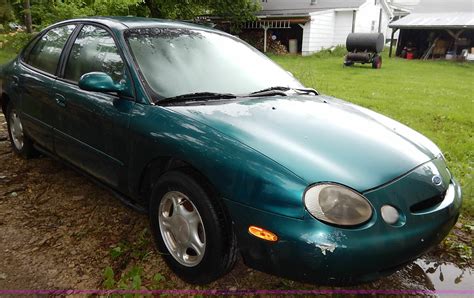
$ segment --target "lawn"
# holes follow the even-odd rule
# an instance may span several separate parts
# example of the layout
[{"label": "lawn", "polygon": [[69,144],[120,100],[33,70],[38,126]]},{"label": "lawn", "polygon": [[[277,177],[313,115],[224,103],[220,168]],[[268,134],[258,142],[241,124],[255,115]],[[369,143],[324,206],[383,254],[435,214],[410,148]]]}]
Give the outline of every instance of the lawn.
[{"label": "lawn", "polygon": [[0,49],[0,65],[4,64],[6,62],[14,57],[15,57],[15,53],[13,53],[9,51],[7,51]]},{"label": "lawn", "polygon": [[[389,59],[385,56],[382,70],[373,70],[368,66],[342,67],[343,58],[325,54],[307,57],[295,56],[270,56],[273,60],[292,73],[306,86],[315,88],[323,93],[338,97],[374,110],[393,118],[419,131],[431,139],[441,148],[445,155],[452,173],[462,183],[464,196],[464,204],[463,208],[465,215],[474,216],[473,182],[474,164],[474,64],[446,62],[442,61],[410,61],[399,59]],[[0,50],[0,65],[15,55],[14,54]]]}]

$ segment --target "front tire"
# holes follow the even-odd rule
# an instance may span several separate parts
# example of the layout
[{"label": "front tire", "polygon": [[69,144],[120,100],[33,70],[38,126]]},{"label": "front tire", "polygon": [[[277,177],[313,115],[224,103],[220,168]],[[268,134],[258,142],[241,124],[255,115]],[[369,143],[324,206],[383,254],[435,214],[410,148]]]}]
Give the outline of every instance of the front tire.
[{"label": "front tire", "polygon": [[217,199],[203,184],[192,171],[170,171],[161,177],[153,190],[150,203],[149,216],[152,232],[157,246],[165,261],[178,277],[189,283],[196,284],[207,284],[226,274],[234,265],[236,258],[236,244],[229,218],[227,217],[224,209]]},{"label": "front tire", "polygon": [[34,148],[32,140],[25,134],[23,126],[21,119],[17,110],[12,103],[9,103],[7,107],[6,114],[7,125],[9,138],[14,152],[26,159],[28,159],[36,156],[37,152]]}]

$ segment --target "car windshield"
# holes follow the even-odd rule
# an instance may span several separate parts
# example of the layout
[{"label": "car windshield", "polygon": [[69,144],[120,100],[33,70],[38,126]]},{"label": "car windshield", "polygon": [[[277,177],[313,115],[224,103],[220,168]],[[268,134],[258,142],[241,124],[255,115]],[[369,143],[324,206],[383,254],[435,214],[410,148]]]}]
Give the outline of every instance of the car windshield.
[{"label": "car windshield", "polygon": [[264,55],[236,38],[205,30],[200,30],[176,28],[147,28],[128,30],[125,35],[130,48],[144,78],[157,97],[157,99],[170,98],[187,94],[206,92],[244,95],[275,86],[282,86],[292,88],[303,88],[300,82]]}]

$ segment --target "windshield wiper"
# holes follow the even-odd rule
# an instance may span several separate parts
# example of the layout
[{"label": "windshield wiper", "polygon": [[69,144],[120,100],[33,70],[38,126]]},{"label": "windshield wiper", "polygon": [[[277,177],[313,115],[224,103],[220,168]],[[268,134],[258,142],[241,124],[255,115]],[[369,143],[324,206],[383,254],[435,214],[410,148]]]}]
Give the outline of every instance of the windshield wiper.
[{"label": "windshield wiper", "polygon": [[281,95],[285,96],[289,95],[285,92],[293,90],[294,91],[298,93],[302,93],[307,94],[313,93],[315,95],[319,95],[319,94],[315,89],[309,88],[293,88],[282,86],[273,86],[275,87],[271,87],[254,92],[250,93],[249,95],[250,97],[259,96],[270,96]]},{"label": "windshield wiper", "polygon": [[159,100],[158,102],[159,104],[168,103],[174,103],[183,102],[198,101],[215,100],[226,99],[230,99],[237,98],[237,96],[233,94],[229,93],[225,93],[205,92],[197,92],[195,93],[191,93],[167,98]]}]

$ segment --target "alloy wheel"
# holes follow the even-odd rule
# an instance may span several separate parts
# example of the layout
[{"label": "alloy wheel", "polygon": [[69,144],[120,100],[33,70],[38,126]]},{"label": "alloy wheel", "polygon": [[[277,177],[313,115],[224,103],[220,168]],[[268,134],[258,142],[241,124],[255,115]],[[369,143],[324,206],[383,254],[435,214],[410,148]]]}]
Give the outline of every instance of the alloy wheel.
[{"label": "alloy wheel", "polygon": [[24,143],[24,136],[23,127],[20,119],[15,110],[14,110],[10,112],[10,117],[9,126],[11,135],[15,148],[20,151],[23,149]]},{"label": "alloy wheel", "polygon": [[161,201],[159,209],[159,224],[162,237],[168,250],[174,258],[181,264],[187,267],[193,267],[198,265],[201,261],[204,255],[206,247],[206,235],[202,219],[197,209],[191,200],[187,196],[180,192],[176,191],[170,191],[164,195]]}]

